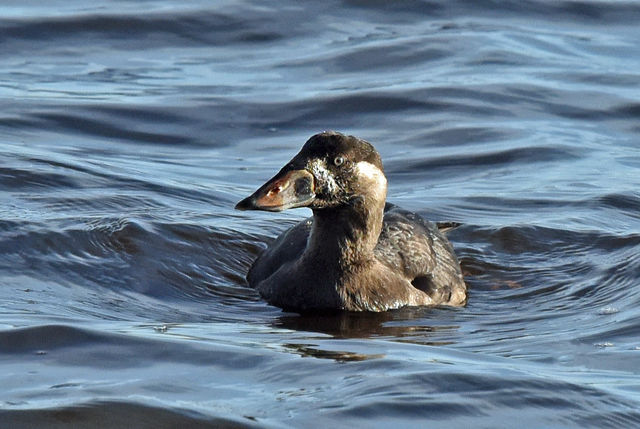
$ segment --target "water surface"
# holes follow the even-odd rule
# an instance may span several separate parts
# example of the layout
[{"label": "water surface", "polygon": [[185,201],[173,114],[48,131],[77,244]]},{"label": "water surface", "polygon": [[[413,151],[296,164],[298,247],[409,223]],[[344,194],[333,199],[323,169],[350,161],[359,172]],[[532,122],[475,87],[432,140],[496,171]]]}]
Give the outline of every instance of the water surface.
[{"label": "water surface", "polygon": [[[4,2],[0,17],[0,384],[0,423],[14,427],[122,427],[134,421],[138,427],[300,426],[441,427],[628,427],[640,425],[640,106],[640,6],[626,1],[425,2],[340,1],[267,4],[255,1],[123,2]],[[389,200],[433,220],[462,222],[450,235],[470,285],[469,304],[463,308],[408,308],[381,314],[297,315],[266,305],[243,279],[254,257],[282,231],[310,213],[302,209],[278,214],[233,211],[234,204],[274,174],[312,134],[331,128],[370,140],[381,152],[389,182]]]}]

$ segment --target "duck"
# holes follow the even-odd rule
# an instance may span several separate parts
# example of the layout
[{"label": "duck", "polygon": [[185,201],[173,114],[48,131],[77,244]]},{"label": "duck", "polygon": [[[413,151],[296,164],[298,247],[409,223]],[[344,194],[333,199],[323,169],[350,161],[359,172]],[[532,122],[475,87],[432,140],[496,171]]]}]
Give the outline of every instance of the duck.
[{"label": "duck", "polygon": [[357,137],[333,131],[325,131],[309,138],[298,153],[272,178],[234,206],[239,210],[258,210],[274,212],[303,207],[310,208],[313,215],[283,232],[254,261],[246,276],[248,285],[256,290],[265,301],[286,311],[304,312],[330,310],[380,312],[411,306],[465,306],[467,299],[467,289],[460,266],[451,244],[444,234],[452,223],[437,224],[387,202],[387,182],[380,155],[371,143]]}]

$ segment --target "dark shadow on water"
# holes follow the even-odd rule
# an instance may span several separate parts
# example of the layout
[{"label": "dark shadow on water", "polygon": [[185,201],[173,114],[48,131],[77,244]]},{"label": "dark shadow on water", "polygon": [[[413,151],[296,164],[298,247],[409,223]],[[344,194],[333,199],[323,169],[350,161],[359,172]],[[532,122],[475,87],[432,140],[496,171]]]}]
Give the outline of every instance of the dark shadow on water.
[{"label": "dark shadow on water", "polygon": [[273,323],[273,327],[283,328],[298,331],[318,332],[340,338],[367,338],[376,335],[381,335],[384,330],[383,324],[394,319],[391,312],[376,313],[366,312],[361,313],[355,312],[338,311],[332,312],[317,312],[295,315],[289,313],[278,318]]},{"label": "dark shadow on water", "polygon": [[[319,312],[303,314],[293,314],[289,313],[279,317],[271,325],[275,327],[299,331],[321,333],[340,339],[361,338],[393,338],[394,340],[433,345],[442,345],[451,343],[443,333],[455,333],[459,327],[443,325],[441,316],[449,312],[455,312],[457,309],[420,307],[408,307],[401,309],[378,313],[368,312],[348,312],[344,311],[326,312]],[[432,325],[428,322],[433,318],[433,312],[439,312],[438,325]],[[437,335],[437,339],[433,336]]]},{"label": "dark shadow on water", "polygon": [[15,429],[44,427],[53,429],[58,428],[98,428],[102,429],[130,427],[156,429],[181,427],[196,428],[247,428],[258,427],[252,416],[245,416],[245,421],[234,420],[220,417],[210,417],[202,415],[190,410],[170,410],[141,404],[117,402],[99,402],[60,408],[30,410],[28,409],[0,410],[0,427],[10,427]]},{"label": "dark shadow on water", "polygon": [[292,343],[290,344],[285,344],[284,347],[291,352],[299,355],[303,357],[311,357],[319,359],[325,359],[334,360],[338,362],[355,362],[373,359],[383,358],[385,354],[370,354],[360,353],[343,350],[324,350],[318,347],[314,347],[307,344],[297,343]]}]

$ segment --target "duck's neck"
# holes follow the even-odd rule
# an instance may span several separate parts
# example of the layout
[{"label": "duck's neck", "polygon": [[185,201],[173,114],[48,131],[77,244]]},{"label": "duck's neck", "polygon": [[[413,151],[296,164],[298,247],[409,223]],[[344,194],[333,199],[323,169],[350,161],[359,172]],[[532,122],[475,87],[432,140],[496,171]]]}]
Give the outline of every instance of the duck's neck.
[{"label": "duck's neck", "polygon": [[319,210],[314,210],[314,221],[305,256],[312,258],[316,264],[329,270],[334,269],[344,271],[372,260],[374,256],[374,249],[378,241],[382,226],[384,207],[384,197],[380,200],[370,196],[365,196],[353,200],[348,204],[338,208]]}]

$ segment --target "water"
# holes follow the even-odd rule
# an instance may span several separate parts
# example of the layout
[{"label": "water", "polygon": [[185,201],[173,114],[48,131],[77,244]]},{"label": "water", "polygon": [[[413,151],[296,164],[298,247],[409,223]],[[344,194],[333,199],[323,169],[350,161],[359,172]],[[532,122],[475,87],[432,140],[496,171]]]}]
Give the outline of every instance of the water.
[{"label": "water", "polygon": [[[455,427],[628,427],[640,425],[640,52],[640,4],[618,1],[297,2],[205,1],[31,2],[3,1],[0,25],[0,426],[15,427],[157,427],[280,426]],[[433,220],[459,221],[464,225],[450,233],[471,290],[466,308],[404,309],[383,314],[300,316],[268,306],[243,282],[250,263],[272,238],[310,213],[302,209],[280,214],[235,212],[233,205],[274,174],[314,132],[332,128],[368,139],[381,151],[390,184],[389,200]]]}]

